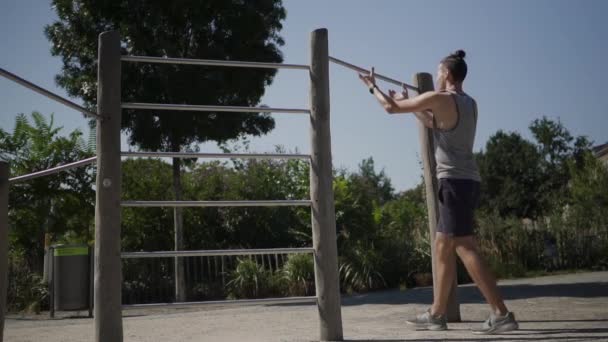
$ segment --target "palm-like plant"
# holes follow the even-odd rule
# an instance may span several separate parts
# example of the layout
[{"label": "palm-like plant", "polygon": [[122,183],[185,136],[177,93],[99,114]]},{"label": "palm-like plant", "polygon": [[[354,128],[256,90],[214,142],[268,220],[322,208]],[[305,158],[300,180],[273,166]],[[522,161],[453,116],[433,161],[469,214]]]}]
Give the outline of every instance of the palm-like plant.
[{"label": "palm-like plant", "polygon": [[382,258],[378,252],[372,247],[359,246],[355,247],[349,251],[349,256],[343,258],[339,268],[342,287],[348,292],[353,292],[365,291],[375,289],[386,285],[385,280],[380,271],[382,264]]},{"label": "palm-like plant", "polygon": [[314,287],[314,266],[312,256],[309,254],[294,254],[289,256],[287,261],[283,267],[283,274],[288,286],[290,294],[294,296],[310,295],[313,291]]},{"label": "palm-like plant", "polygon": [[229,296],[233,298],[258,298],[262,296],[267,287],[268,279],[268,272],[260,265],[253,260],[247,258],[239,259],[239,260],[235,269],[231,274],[231,279],[227,285],[229,289]]}]

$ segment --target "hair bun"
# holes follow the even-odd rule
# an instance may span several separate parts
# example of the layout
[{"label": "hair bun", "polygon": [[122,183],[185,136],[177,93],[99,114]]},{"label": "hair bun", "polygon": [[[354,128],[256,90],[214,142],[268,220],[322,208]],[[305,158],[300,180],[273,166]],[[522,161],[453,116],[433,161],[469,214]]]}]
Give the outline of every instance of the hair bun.
[{"label": "hair bun", "polygon": [[458,50],[456,51],[451,55],[457,58],[464,59],[466,55],[465,51],[463,50]]}]

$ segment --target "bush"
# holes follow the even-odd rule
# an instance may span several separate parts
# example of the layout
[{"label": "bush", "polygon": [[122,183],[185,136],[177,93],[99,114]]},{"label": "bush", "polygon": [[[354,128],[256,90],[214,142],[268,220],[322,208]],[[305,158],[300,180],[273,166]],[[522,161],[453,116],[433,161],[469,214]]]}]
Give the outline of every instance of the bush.
[{"label": "bush", "polygon": [[[288,280],[285,277],[284,272],[280,271],[273,272],[271,271],[267,271],[267,279],[268,279],[266,292],[266,296],[271,297],[282,297],[286,295],[290,295],[289,284]],[[292,294],[296,296],[299,294]],[[313,282],[314,285],[314,279]]]},{"label": "bush", "polygon": [[301,296],[312,295],[314,292],[314,265],[312,255],[308,254],[294,254],[289,256],[282,270],[284,279],[287,284],[288,289],[287,290],[290,296]]},{"label": "bush", "polygon": [[48,309],[49,305],[49,292],[48,285],[42,279],[41,275],[30,272],[28,267],[26,267],[25,259],[22,253],[12,251],[9,255],[9,274],[10,274],[7,292],[7,301],[8,311],[17,312],[25,311],[38,313],[42,310]]},{"label": "bush", "polygon": [[499,260],[494,257],[490,257],[488,261],[489,266],[493,273],[497,278],[520,278],[526,276],[526,269],[520,264],[513,262],[503,262]]},{"label": "bush", "polygon": [[377,289],[382,287],[386,287],[386,283],[383,277],[379,270],[384,262],[378,252],[372,248],[357,247],[350,251],[349,256],[343,257],[339,269],[342,289],[348,293],[366,291]]},{"label": "bush", "polygon": [[188,296],[188,300],[197,301],[216,300],[220,300],[225,298],[225,289],[221,281],[214,281],[212,282],[203,282],[195,284],[190,290],[190,292]]},{"label": "bush", "polygon": [[229,289],[229,298],[237,299],[240,298],[262,298],[268,290],[269,286],[269,273],[260,265],[259,265],[253,260],[247,258],[243,258],[238,260],[235,270],[230,273],[230,280],[227,285]]}]

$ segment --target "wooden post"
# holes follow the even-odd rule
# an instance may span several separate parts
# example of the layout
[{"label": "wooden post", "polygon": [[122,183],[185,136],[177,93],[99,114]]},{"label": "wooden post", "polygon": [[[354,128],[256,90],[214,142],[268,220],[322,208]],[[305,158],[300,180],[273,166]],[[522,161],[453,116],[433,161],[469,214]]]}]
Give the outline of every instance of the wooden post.
[{"label": "wooden post", "polygon": [[97,170],[96,193],[95,232],[95,254],[94,304],[95,336],[95,342],[123,342],[121,289],[122,283],[121,260],[121,205],[121,169],[120,146],[121,116],[121,64],[120,37],[117,31],[102,32],[99,37],[98,64],[98,113],[104,117],[97,122]]},{"label": "wooden post", "polygon": [[8,225],[9,185],[9,164],[4,161],[0,161],[0,342],[4,341],[3,340],[4,324],[6,311],[8,279]]},{"label": "wooden post", "polygon": [[55,283],[56,275],[54,261],[54,249],[55,249],[52,245],[49,249],[49,272],[50,278],[48,284],[49,284],[48,288],[49,298],[49,314],[50,318],[55,318]]},{"label": "wooden post", "polygon": [[325,28],[315,30],[311,34],[310,106],[311,136],[310,192],[312,204],[312,227],[315,268],[316,290],[320,320],[320,340],[325,341],[341,341],[343,337],[341,313],[341,301],[339,283],[336,228],[335,223],[335,212],[333,188],[333,179],[330,126],[329,64],[328,49],[328,32]]},{"label": "wooden post", "polygon": [[[175,300],[177,302],[186,302],[186,296],[185,265],[185,259],[182,257],[174,257],[174,276],[175,282],[174,286]],[[174,250],[179,251],[184,249],[183,228],[183,208],[174,207]],[[176,201],[180,201],[182,197],[181,170],[181,160],[178,158],[172,158],[173,176],[173,183]],[[180,151],[179,146],[173,148],[173,151],[178,152]]]},{"label": "wooden post", "polygon": [[[432,269],[434,293],[436,293],[437,285],[435,248],[434,243],[436,232],[436,228],[439,217],[438,206],[438,182],[436,176],[436,162],[434,154],[434,143],[432,130],[426,127],[418,120],[419,130],[419,139],[421,147],[421,154],[423,163],[425,187],[428,216],[432,262]],[[461,321],[459,306],[456,295],[457,283],[457,277],[455,277],[449,298],[447,313],[447,318],[449,322],[457,322]],[[425,92],[434,90],[432,75],[425,73],[416,73],[413,80],[414,86],[418,87],[420,95]]]}]

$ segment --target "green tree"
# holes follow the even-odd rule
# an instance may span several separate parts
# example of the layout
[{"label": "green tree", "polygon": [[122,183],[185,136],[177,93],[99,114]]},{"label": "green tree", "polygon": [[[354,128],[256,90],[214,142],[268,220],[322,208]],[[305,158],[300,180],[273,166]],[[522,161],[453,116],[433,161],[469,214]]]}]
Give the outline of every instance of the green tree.
[{"label": "green tree", "polygon": [[[185,0],[160,2],[134,1],[52,0],[59,20],[45,28],[45,32],[52,44],[51,53],[62,57],[63,69],[56,81],[71,95],[82,98],[87,106],[93,106],[96,102],[97,37],[102,31],[116,30],[121,34],[123,54],[185,58],[229,60],[252,60],[262,62],[283,62],[279,47],[285,43],[279,34],[286,12],[280,0],[247,1],[229,0]],[[159,102],[164,103],[245,106],[254,106],[259,103],[266,86],[271,83],[276,73],[275,69],[226,68],[180,65],[123,64],[122,100],[126,102]],[[142,149],[169,151],[196,150],[198,143],[209,141],[223,142],[247,135],[263,135],[274,128],[274,120],[266,114],[232,113],[194,113],[190,112],[125,110],[122,117],[122,127],[129,135],[129,143]],[[181,171],[181,159],[173,159],[173,185],[176,200],[182,200]],[[182,234],[183,217],[181,209],[175,208],[175,249],[183,249]]]},{"label": "green tree", "polygon": [[585,136],[573,137],[561,122],[542,117],[533,121],[529,127],[535,142],[529,141],[523,138],[517,133],[507,133],[500,131],[491,136],[486,145],[485,150],[476,155],[482,177],[482,207],[487,210],[491,208],[503,217],[512,216],[534,218],[549,214],[555,208],[562,207],[568,203],[568,185],[571,178],[571,168],[568,163],[573,160],[577,166],[582,167],[584,156],[588,152],[591,145]]},{"label": "green tree", "polygon": [[[538,145],[538,150],[542,157],[539,170],[543,177],[543,182],[541,183],[538,195],[545,213],[553,206],[560,206],[565,204],[564,199],[567,191],[566,186],[570,177],[567,162],[571,157],[574,152],[575,148],[572,144],[574,139],[561,122],[542,117],[533,121],[529,127]],[[582,143],[578,138],[577,144]]]},{"label": "green tree", "polygon": [[363,160],[359,165],[359,172],[352,175],[355,180],[361,182],[362,190],[365,190],[378,204],[382,204],[394,198],[394,188],[393,188],[390,180],[382,169],[379,173],[375,169],[375,164],[373,158],[370,157]]},{"label": "green tree", "polygon": [[482,206],[485,210],[495,211],[503,217],[510,216],[536,218],[539,214],[541,209],[538,197],[540,190],[543,175],[540,169],[542,158],[535,145],[521,137],[518,133],[506,133],[501,130],[492,135],[486,144],[485,150],[477,154],[477,160],[482,178],[482,196],[481,200]]},{"label": "green tree", "polygon": [[[91,166],[86,166],[11,185],[9,203],[10,209],[9,216],[10,226],[11,250],[24,256],[27,267],[32,272],[41,273],[44,248],[44,234],[49,233],[55,236],[55,242],[87,242],[92,238],[91,231],[94,214],[94,174]],[[33,112],[30,119],[22,113],[17,116],[14,129],[10,133],[0,128],[0,158],[9,162],[12,177],[47,169],[56,166],[84,159],[95,155],[84,140],[82,131],[76,130],[65,136],[60,135],[61,127],[55,127],[52,114],[49,121],[41,113]]]},{"label": "green tree", "polygon": [[[122,247],[124,251],[151,251],[170,250],[172,246],[172,233],[169,228],[172,224],[172,211],[168,208],[132,208],[128,207],[122,209],[121,229],[122,233]],[[171,178],[171,165],[159,159],[127,159],[122,162],[123,178],[123,192],[122,196],[124,200],[167,200],[167,194],[171,194],[172,183]],[[142,174],[147,175],[142,178]]]},{"label": "green tree", "polygon": [[385,262],[382,248],[383,238],[379,222],[382,215],[382,207],[395,197],[390,181],[383,171],[378,172],[375,168],[373,158],[367,158],[360,163],[357,172],[337,171],[334,177],[334,188],[338,250],[340,258],[340,270],[343,290],[350,291],[359,291],[377,288],[385,286],[386,282],[382,273]]},{"label": "green tree", "polygon": [[393,287],[410,283],[410,275],[417,273],[423,273],[430,272],[430,249],[427,251],[428,241],[428,225],[426,217],[426,203],[423,198],[422,183],[415,188],[397,195],[395,199],[376,209],[374,214],[376,223],[378,227],[378,241],[377,246],[383,258],[383,265],[381,271],[388,286]]},{"label": "green tree", "polygon": [[580,250],[582,257],[577,255],[577,259],[587,259],[582,261],[588,265],[598,266],[602,263],[604,268],[608,267],[608,218],[605,213],[608,207],[608,168],[588,150],[581,152],[578,156],[567,161],[569,172],[571,176],[568,186],[568,197],[569,203],[562,211],[570,230],[574,230],[574,235],[578,238],[582,238],[590,240]]},{"label": "green tree", "polygon": [[558,121],[556,122],[543,116],[541,119],[535,119],[531,124],[529,128],[537,142],[539,146],[539,151],[548,163],[559,164],[565,161],[570,155],[572,148],[570,144],[574,139],[562,123]]}]

